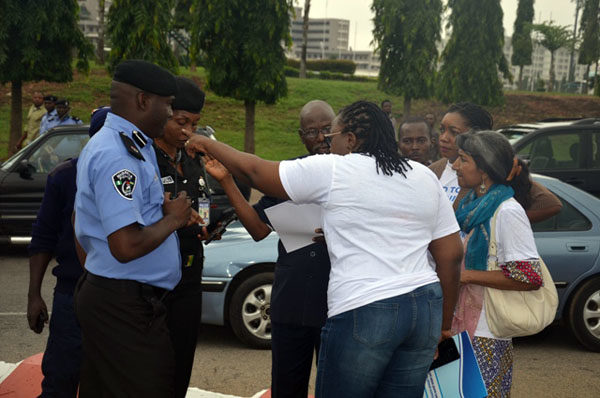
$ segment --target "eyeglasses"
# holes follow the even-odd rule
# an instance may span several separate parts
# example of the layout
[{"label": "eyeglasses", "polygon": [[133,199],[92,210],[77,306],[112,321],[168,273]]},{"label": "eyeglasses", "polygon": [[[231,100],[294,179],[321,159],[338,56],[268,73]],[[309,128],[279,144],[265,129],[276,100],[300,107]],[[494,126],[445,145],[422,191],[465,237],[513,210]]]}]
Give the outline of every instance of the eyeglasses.
[{"label": "eyeglasses", "polygon": [[326,127],[318,128],[312,128],[304,130],[303,129],[299,129],[300,132],[302,136],[306,138],[313,139],[317,138],[321,132],[325,137],[331,130],[331,126],[324,126]]},{"label": "eyeglasses", "polygon": [[335,135],[342,134],[343,132],[341,131],[340,131],[332,133],[324,134],[324,140],[329,146],[331,143],[331,137]]}]

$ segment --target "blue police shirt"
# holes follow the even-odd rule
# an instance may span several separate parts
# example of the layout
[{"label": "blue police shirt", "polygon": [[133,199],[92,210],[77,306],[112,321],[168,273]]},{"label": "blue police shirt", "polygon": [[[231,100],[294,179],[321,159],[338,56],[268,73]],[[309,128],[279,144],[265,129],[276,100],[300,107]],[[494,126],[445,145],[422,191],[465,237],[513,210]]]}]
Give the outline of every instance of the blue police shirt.
[{"label": "blue police shirt", "polygon": [[45,114],[42,118],[42,119],[40,123],[40,127],[39,134],[41,135],[56,125],[58,117],[56,109],[54,109],[54,110]]},{"label": "blue police shirt", "polygon": [[62,117],[64,118],[59,119],[57,115],[55,125],[51,126],[54,127],[62,125],[71,125],[82,124],[83,122],[79,119],[75,117],[68,115],[66,115]]},{"label": "blue police shirt", "polygon": [[140,131],[134,124],[112,113],[108,113],[103,127],[90,140],[80,154],[77,169],[77,192],[75,202],[75,232],[78,240],[87,254],[85,268],[91,273],[109,278],[133,280],[171,290],[179,282],[181,275],[181,262],[176,234],[172,233],[161,245],[146,255],[126,263],[121,263],[110,253],[107,238],[110,234],[133,223],[148,226],[154,224],[162,218],[163,190],[155,153],[151,144],[152,140],[145,136],[146,144],[137,146],[139,152],[146,160],[140,160],[129,153],[119,134],[121,132],[131,139],[134,131]]}]

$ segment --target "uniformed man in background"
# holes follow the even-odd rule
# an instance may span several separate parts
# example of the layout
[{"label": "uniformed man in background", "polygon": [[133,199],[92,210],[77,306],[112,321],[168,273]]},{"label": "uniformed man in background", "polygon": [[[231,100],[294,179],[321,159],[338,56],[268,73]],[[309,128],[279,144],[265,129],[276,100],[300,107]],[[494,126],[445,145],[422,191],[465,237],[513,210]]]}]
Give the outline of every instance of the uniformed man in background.
[{"label": "uniformed man in background", "polygon": [[69,113],[71,108],[68,99],[60,99],[55,102],[56,112],[56,116],[49,121],[44,127],[46,130],[41,131],[41,135],[46,132],[50,129],[62,125],[69,125],[82,124],[82,122],[79,118],[71,116]]},{"label": "uniformed man in background", "polygon": [[197,213],[192,212],[187,194],[182,190],[176,198],[164,194],[152,139],[161,136],[167,120],[172,114],[171,104],[177,91],[174,75],[159,66],[140,60],[127,60],[116,67],[110,91],[111,109],[102,128],[88,143],[79,157],[75,206],[75,235],[86,254],[85,271],[77,286],[75,294],[75,309],[82,331],[83,360],[79,393],[81,397],[104,396],[172,397],[174,393],[174,354],[167,327],[165,306],[162,301],[166,293],[174,288],[181,278],[181,260],[175,231],[191,222],[198,222]]},{"label": "uniformed man in background", "polygon": [[40,135],[51,128],[50,126],[53,126],[57,113],[55,108],[55,104],[57,100],[57,97],[53,95],[48,95],[43,97],[43,103],[46,110],[46,114],[42,118],[40,123],[39,134]]}]

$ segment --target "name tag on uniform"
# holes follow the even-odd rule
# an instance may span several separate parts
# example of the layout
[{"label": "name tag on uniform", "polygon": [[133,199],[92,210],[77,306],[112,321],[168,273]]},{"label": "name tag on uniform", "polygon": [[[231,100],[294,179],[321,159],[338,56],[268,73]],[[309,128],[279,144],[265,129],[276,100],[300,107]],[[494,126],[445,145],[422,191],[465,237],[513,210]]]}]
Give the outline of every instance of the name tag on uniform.
[{"label": "name tag on uniform", "polygon": [[166,176],[161,178],[161,181],[163,185],[172,184],[174,183],[174,179],[170,176]]},{"label": "name tag on uniform", "polygon": [[208,226],[210,223],[210,199],[209,199],[205,197],[202,197],[198,199],[198,212],[201,218],[202,218],[202,222],[198,224],[201,226]]}]

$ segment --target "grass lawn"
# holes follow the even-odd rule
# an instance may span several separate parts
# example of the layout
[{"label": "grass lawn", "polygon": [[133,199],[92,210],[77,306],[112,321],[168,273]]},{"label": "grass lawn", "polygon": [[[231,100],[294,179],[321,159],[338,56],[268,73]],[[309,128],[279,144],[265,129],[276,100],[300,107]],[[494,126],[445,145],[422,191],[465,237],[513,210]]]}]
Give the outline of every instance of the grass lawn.
[{"label": "grass lawn", "polygon": [[[322,99],[331,104],[335,111],[359,99],[369,100],[378,103],[388,98],[394,103],[394,113],[397,120],[402,118],[402,97],[390,96],[377,89],[377,82],[354,82],[327,80],[288,78],[288,96],[274,105],[257,104],[255,123],[255,140],[256,154],[267,159],[280,160],[304,154],[305,150],[297,136],[299,111],[306,102],[315,99]],[[505,94],[505,105],[488,109],[495,119],[495,127],[516,123],[531,122],[550,117],[600,117],[600,98],[570,94],[566,95],[550,93],[512,92]],[[90,118],[90,112],[96,107],[109,104],[109,94],[110,78],[103,67],[92,65],[90,73],[86,75],[75,73],[73,82],[61,84],[44,82],[28,83],[23,84],[23,120],[25,120],[33,92],[38,90],[71,100],[71,115],[78,117],[87,123]],[[243,149],[245,116],[243,102],[221,97],[207,90],[206,104],[202,114],[201,124],[210,125],[215,129],[218,139],[239,149]],[[10,85],[0,86],[0,159],[6,159],[7,153],[10,112]],[[430,112],[435,114],[439,122],[448,106],[436,100],[415,100],[412,105],[412,115],[423,115]],[[205,71],[200,67],[194,72],[180,67],[180,74],[190,77],[204,87],[206,79]]]},{"label": "grass lawn", "polygon": [[[336,111],[355,100],[364,99],[380,102],[388,97],[397,104],[401,104],[401,98],[388,95],[378,90],[375,82],[352,82],[325,80],[288,78],[288,96],[274,105],[256,104],[255,137],[256,154],[267,159],[280,160],[304,154],[305,149],[298,139],[297,132],[299,125],[299,111],[304,104],[313,99],[322,99],[328,101]],[[23,84],[23,121],[31,103],[30,98],[34,91],[41,90],[46,94],[52,93],[60,98],[65,97],[71,101],[71,115],[78,117],[86,123],[89,122],[91,110],[99,106],[109,104],[109,92],[110,78],[103,68],[94,66],[88,75],[76,74],[73,82],[62,84],[43,82]],[[244,102],[217,96],[208,90],[205,105],[200,123],[209,125],[215,129],[218,139],[239,149],[243,149],[245,118]],[[0,155],[0,159],[6,158],[8,142],[10,105],[10,86],[0,87]],[[206,80],[204,70],[199,67],[195,73],[181,67],[180,73],[195,80],[203,87]]]}]

